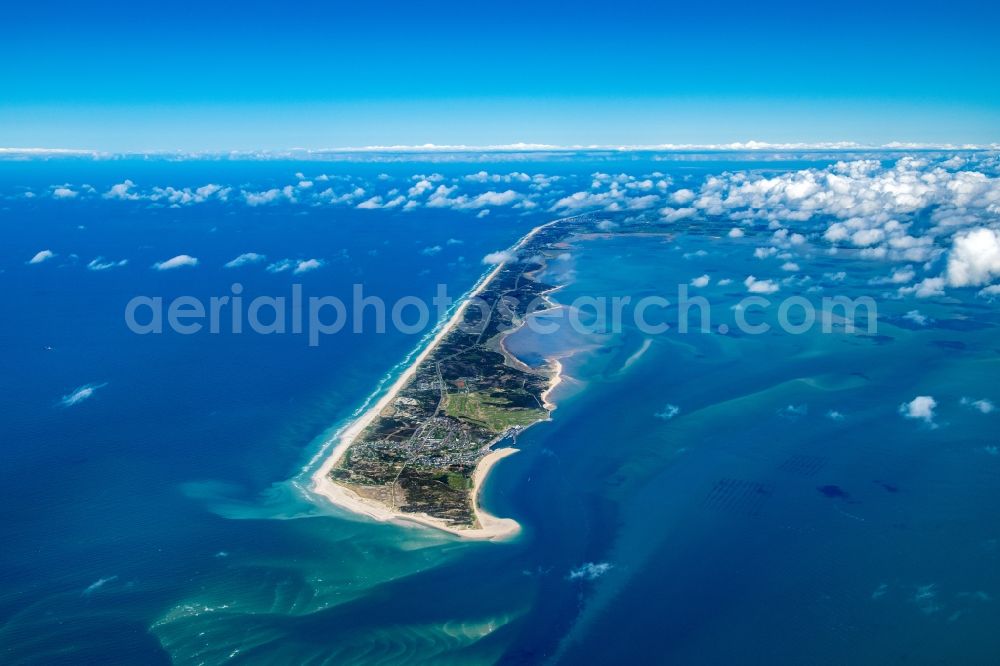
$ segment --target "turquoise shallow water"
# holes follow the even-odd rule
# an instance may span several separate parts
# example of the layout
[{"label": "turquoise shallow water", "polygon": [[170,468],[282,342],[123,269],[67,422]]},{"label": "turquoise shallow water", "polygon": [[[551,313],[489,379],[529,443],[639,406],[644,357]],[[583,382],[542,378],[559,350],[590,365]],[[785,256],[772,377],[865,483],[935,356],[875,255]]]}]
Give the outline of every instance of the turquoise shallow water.
[{"label": "turquoise shallow water", "polygon": [[[624,373],[619,362],[641,344],[627,333],[604,353],[580,358],[575,372],[588,380],[588,388],[570,403],[547,441],[565,443],[554,450],[565,464],[589,468],[590,496],[606,513],[613,544],[598,558],[613,565],[586,602],[562,652],[567,661],[620,659],[667,653],[682,663],[763,663],[867,663],[907,659],[922,663],[959,656],[971,663],[987,663],[998,650],[988,628],[997,619],[992,599],[998,580],[988,563],[994,561],[997,538],[991,520],[998,470],[981,417],[960,406],[961,396],[995,391],[996,341],[991,330],[908,330],[882,323],[879,340],[849,335],[662,336]],[[707,257],[656,266],[660,251],[644,242],[621,241],[581,253],[577,282],[566,292],[609,293],[609,255],[629,256],[629,265],[649,267],[619,279],[634,286],[684,282],[684,275],[739,275],[741,260],[712,241],[691,240],[683,248],[705,247]],[[946,426],[922,429],[896,415],[896,408],[912,393],[936,394]],[[572,442],[603,442],[601,452],[572,459]],[[656,418],[669,403],[681,411],[669,421]],[[965,311],[975,320],[992,321],[974,305]],[[728,304],[724,294],[717,301],[724,321]],[[825,417],[831,409],[843,415],[842,421]]]},{"label": "turquoise shallow water", "polygon": [[[760,269],[753,237],[724,240],[697,234],[578,242],[559,271],[574,279],[554,296],[562,304],[583,296],[663,294],[673,300],[678,285],[708,273],[713,331],[648,336],[631,325],[609,335],[515,335],[510,346],[525,355],[560,355],[566,368],[553,418],[516,437],[520,453],[499,463],[486,485],[483,502],[494,513],[519,520],[523,534],[509,544],[465,543],[433,531],[372,524],[315,507],[294,488],[319,448],[418,343],[419,335],[337,335],[316,349],[291,336],[133,336],[120,325],[122,302],[139,291],[218,293],[228,288],[232,274],[213,267],[256,247],[271,254],[344,257],[301,280],[310,291],[344,293],[355,280],[388,297],[414,292],[430,298],[438,281],[466,290],[484,270],[475,258],[510,244],[548,214],[514,215],[475,225],[456,212],[303,214],[275,207],[236,218],[223,209],[183,211],[110,208],[97,200],[72,213],[42,202],[23,210],[8,202],[3,220],[10,242],[1,252],[12,317],[3,329],[3,467],[0,653],[8,663],[540,663],[990,663],[997,653],[1000,539],[995,519],[1000,475],[993,420],[961,403],[962,397],[997,397],[996,309],[972,297],[919,303],[933,323],[917,328],[900,318],[914,302],[881,298],[878,336],[823,334],[720,335],[716,323],[731,323],[744,276]],[[122,273],[27,272],[25,256],[66,237],[81,257],[101,253],[133,257]],[[850,274],[837,293],[880,295],[868,281],[880,268],[859,258],[816,258],[816,275],[837,266]],[[147,269],[154,259],[196,247],[206,270],[168,279]],[[899,416],[898,405],[924,393],[939,402],[936,428]],[[71,409],[58,408],[59,397],[87,382],[105,383],[92,400]],[[259,271],[242,276],[249,292],[286,289],[288,278]],[[234,180],[284,167],[249,165]]]}]

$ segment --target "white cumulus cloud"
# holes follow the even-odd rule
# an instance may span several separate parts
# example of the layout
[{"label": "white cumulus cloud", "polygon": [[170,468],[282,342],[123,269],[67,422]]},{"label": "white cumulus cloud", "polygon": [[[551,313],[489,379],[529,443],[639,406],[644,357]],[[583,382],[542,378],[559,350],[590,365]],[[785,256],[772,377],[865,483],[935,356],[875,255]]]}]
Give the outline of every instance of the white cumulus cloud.
[{"label": "white cumulus cloud", "polygon": [[597,563],[589,562],[577,568],[570,571],[568,575],[568,580],[581,580],[592,581],[606,574],[612,567],[611,563],[603,562]]},{"label": "white cumulus cloud", "polygon": [[994,284],[996,285],[991,285],[982,289],[977,292],[977,297],[985,298],[992,302],[996,298],[1000,297],[1000,284]]},{"label": "white cumulus cloud", "polygon": [[996,407],[994,403],[988,399],[974,399],[963,397],[960,401],[962,405],[966,406],[978,411],[983,414],[989,414],[995,411]]},{"label": "white cumulus cloud", "polygon": [[261,263],[267,259],[265,255],[252,252],[247,252],[238,256],[224,265],[225,268],[235,268],[251,264]]},{"label": "white cumulus cloud", "polygon": [[55,257],[55,253],[50,250],[46,249],[38,252],[27,262],[30,265],[34,265],[42,263],[46,261]]},{"label": "white cumulus cloud", "polygon": [[917,310],[911,310],[904,314],[903,318],[920,326],[924,326],[928,323],[929,319],[926,315],[924,315]]},{"label": "white cumulus cloud", "polygon": [[102,196],[107,199],[134,200],[139,198],[138,194],[131,193],[130,190],[134,187],[135,183],[129,179],[127,179],[121,183],[114,185]]},{"label": "white cumulus cloud", "polygon": [[674,204],[684,205],[693,201],[696,197],[695,193],[689,189],[681,189],[674,192],[670,195],[670,199]]},{"label": "white cumulus cloud", "polygon": [[662,410],[654,414],[654,417],[661,420],[668,421],[672,419],[680,413],[680,407],[673,404],[666,404]]},{"label": "white cumulus cloud", "polygon": [[903,296],[912,294],[918,298],[929,298],[944,295],[945,279],[940,277],[926,278],[912,286],[899,288],[898,293]]},{"label": "white cumulus cloud", "polygon": [[63,396],[60,400],[60,404],[65,407],[74,406],[92,397],[97,390],[107,385],[105,382],[100,384],[89,384],[78,387],[68,394]]},{"label": "white cumulus cloud", "polygon": [[755,276],[751,275],[744,280],[744,284],[750,293],[769,294],[779,291],[780,287],[772,280],[758,280]]},{"label": "white cumulus cloud", "polygon": [[955,287],[978,286],[988,283],[995,277],[1000,275],[1000,233],[992,229],[983,227],[970,230],[955,237],[948,257],[946,277],[949,285]]},{"label": "white cumulus cloud", "polygon": [[308,259],[304,260],[301,260],[297,263],[293,272],[295,274],[303,274],[321,268],[323,265],[323,261],[318,259]]},{"label": "white cumulus cloud", "polygon": [[313,271],[320,268],[325,264],[321,259],[307,259],[297,260],[285,258],[277,261],[267,266],[266,270],[271,273],[283,273],[289,271],[297,275]]},{"label": "white cumulus cloud", "polygon": [[509,251],[500,251],[496,252],[490,253],[483,257],[482,262],[484,264],[491,265],[495,265],[516,260],[516,254]]},{"label": "white cumulus cloud", "polygon": [[660,212],[663,220],[667,222],[674,222],[692,217],[697,214],[697,210],[691,207],[679,208],[664,207]]},{"label": "white cumulus cloud", "polygon": [[87,264],[87,269],[93,271],[104,271],[109,270],[127,265],[128,260],[124,259],[116,261],[112,260],[107,260],[103,257],[99,256],[94,259]]},{"label": "white cumulus cloud", "polygon": [[934,411],[937,405],[937,401],[932,396],[917,396],[912,400],[901,404],[899,410],[902,415],[907,418],[922,420],[928,423],[932,423],[934,418]]},{"label": "white cumulus cloud", "polygon": [[185,267],[191,267],[199,265],[198,259],[186,254],[181,254],[166,260],[156,263],[152,266],[155,270],[162,271]]}]

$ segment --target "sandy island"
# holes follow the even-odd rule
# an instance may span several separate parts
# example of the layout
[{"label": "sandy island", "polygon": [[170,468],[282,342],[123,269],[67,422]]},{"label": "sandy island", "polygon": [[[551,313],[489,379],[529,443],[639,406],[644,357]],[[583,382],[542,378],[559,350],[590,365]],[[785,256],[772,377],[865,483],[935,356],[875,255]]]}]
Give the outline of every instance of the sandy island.
[{"label": "sandy island", "polygon": [[[447,323],[427,345],[378,401],[337,435],[337,443],[322,464],[311,476],[311,490],[342,509],[380,521],[432,527],[467,539],[500,540],[513,537],[520,531],[520,525],[513,519],[496,517],[483,510],[478,502],[483,483],[492,467],[503,458],[515,453],[519,450],[511,447],[493,450],[479,461],[473,473],[472,504],[480,527],[463,529],[454,527],[446,521],[421,513],[408,513],[391,510],[381,503],[364,498],[331,480],[328,475],[361,433],[392,401],[415,373],[417,368],[448,333],[462,321],[467,304],[488,285],[507,262],[499,264],[468,294]],[[547,398],[560,380],[561,364],[556,360],[550,385],[543,395],[544,407],[550,411],[556,407]],[[540,230],[563,220],[559,219],[536,227],[521,239],[510,251],[515,252]]]}]

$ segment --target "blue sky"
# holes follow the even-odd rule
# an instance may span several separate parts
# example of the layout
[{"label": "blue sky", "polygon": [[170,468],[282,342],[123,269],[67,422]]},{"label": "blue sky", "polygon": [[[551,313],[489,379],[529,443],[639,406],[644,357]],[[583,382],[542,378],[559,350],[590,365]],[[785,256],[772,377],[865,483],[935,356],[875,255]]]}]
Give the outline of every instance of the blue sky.
[{"label": "blue sky", "polygon": [[0,43],[0,147],[42,146],[110,150],[241,150],[436,143],[479,145],[525,142],[565,144],[721,143],[753,139],[778,142],[850,140],[869,143],[894,141],[984,143],[1000,141],[1000,89],[996,84],[1000,50],[992,31],[1000,12],[986,3],[780,3],[642,3],[626,1],[613,3],[303,3],[285,7],[256,2],[222,7],[183,2],[151,6],[132,3],[23,3],[5,10],[11,30]]}]

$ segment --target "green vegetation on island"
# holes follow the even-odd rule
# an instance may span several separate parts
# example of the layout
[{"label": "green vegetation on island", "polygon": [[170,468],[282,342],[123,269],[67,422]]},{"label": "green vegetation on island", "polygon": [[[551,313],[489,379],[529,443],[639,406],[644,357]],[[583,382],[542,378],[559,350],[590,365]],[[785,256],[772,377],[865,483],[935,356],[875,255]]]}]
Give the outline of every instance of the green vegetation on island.
[{"label": "green vegetation on island", "polygon": [[639,219],[607,224],[607,216],[582,215],[541,226],[514,248],[515,259],[502,264],[475,295],[479,307],[465,307],[459,321],[431,347],[386,408],[359,434],[329,474],[331,480],[367,500],[378,502],[393,511],[425,514],[459,528],[477,528],[473,476],[477,465],[499,441],[549,416],[543,396],[556,372],[553,366],[528,367],[508,354],[502,344],[504,336],[517,329],[553,288],[539,279],[549,261],[565,252],[571,237],[592,234],[663,231]]}]

